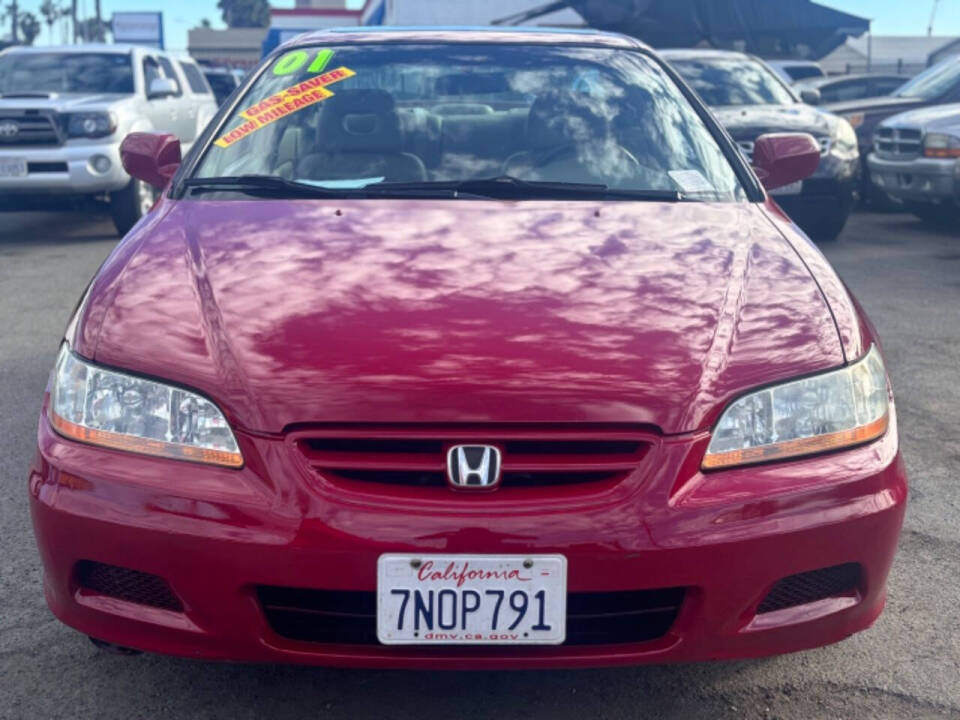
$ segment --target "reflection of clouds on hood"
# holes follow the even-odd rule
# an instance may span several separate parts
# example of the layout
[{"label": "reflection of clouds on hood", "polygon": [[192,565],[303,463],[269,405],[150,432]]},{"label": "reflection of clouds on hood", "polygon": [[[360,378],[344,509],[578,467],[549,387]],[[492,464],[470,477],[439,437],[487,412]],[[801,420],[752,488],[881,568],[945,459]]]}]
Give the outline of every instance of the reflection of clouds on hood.
[{"label": "reflection of clouds on hood", "polygon": [[297,201],[181,202],[126,269],[104,324],[96,359],[183,382],[214,394],[244,426],[272,430],[300,421],[489,419],[653,422],[673,431],[694,426],[717,399],[750,386],[836,364],[839,350],[836,330],[815,283],[788,247],[751,206],[694,204],[444,201]]}]

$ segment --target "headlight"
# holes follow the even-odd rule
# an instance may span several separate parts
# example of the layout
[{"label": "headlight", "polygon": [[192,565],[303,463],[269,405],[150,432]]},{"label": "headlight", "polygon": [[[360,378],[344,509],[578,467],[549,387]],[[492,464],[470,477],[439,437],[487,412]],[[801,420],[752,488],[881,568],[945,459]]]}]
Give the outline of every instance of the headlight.
[{"label": "headlight", "polygon": [[960,158],[960,137],[942,133],[928,133],[925,137],[923,143],[923,153],[925,157],[942,158]]},{"label": "headlight", "polygon": [[244,464],[233,434],[221,411],[210,401],[189,391],[98,367],[81,360],[64,343],[56,364],[50,412],[51,423],[60,434],[78,441],[125,451],[236,468]]},{"label": "headlight", "polygon": [[856,134],[851,124],[846,120],[842,118],[838,118],[833,130],[834,148],[838,145],[844,146],[848,149],[854,149],[858,147],[858,142]]},{"label": "headlight", "polygon": [[705,470],[790,458],[857,445],[876,439],[885,433],[888,425],[888,394],[885,370],[877,347],[872,347],[869,353],[856,363],[841,369],[757,391],[735,401],[726,409],[716,427],[702,465]]},{"label": "headlight", "polygon": [[68,137],[74,138],[79,137],[95,138],[108,136],[116,132],[117,124],[115,114],[107,112],[86,112],[84,113],[74,113],[67,115],[66,127]]}]

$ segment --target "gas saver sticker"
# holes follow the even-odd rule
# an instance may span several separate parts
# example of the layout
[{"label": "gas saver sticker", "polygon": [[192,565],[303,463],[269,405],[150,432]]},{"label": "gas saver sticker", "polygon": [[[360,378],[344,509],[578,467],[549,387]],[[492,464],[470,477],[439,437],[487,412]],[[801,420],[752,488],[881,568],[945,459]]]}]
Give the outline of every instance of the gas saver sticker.
[{"label": "gas saver sticker", "polygon": [[214,142],[218,147],[227,148],[253,132],[291,114],[329,98],[334,94],[327,86],[354,76],[357,73],[343,66],[325,73],[314,76],[271,95],[240,112],[245,121],[229,131]]}]

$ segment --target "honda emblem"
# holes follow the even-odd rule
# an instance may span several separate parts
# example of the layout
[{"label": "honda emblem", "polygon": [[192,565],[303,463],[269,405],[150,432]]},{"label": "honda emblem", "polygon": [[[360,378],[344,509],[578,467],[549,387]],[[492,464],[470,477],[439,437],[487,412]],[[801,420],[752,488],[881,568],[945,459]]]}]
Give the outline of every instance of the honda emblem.
[{"label": "honda emblem", "polygon": [[491,489],[497,486],[500,480],[501,468],[501,457],[500,452],[496,447],[485,445],[457,445],[448,450],[447,463],[448,479],[452,487],[466,489]]}]

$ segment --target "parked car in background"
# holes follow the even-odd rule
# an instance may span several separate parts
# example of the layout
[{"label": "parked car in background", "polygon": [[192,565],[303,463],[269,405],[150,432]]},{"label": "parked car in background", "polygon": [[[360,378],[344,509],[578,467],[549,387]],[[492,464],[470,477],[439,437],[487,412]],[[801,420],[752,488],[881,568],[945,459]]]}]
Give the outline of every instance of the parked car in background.
[{"label": "parked car in background", "polygon": [[240,84],[242,76],[238,76],[237,72],[228,68],[211,66],[203,66],[202,71],[206,79],[213,91],[217,104],[221,106],[224,102]]},{"label": "parked car in background", "polygon": [[817,62],[802,60],[789,60],[765,60],[766,64],[784,81],[789,84],[802,80],[813,78],[822,78],[827,76],[822,68]]},{"label": "parked car in background", "polygon": [[960,56],[953,56],[942,61],[919,74],[887,96],[826,104],[825,109],[845,117],[855,129],[863,162],[862,190],[863,195],[879,205],[888,204],[888,193],[876,187],[871,181],[866,159],[872,148],[875,133],[880,123],[888,117],[913,109],[960,102]]},{"label": "parked car in background", "polygon": [[953,223],[960,221],[960,103],[913,110],[896,115],[882,122],[875,133],[873,151],[867,159],[873,181],[877,187],[903,203],[909,211],[928,222]]},{"label": "parked car in background", "polygon": [[103,644],[206,659],[414,669],[526,669],[754,657],[830,644],[871,625],[881,612],[908,495],[893,398],[873,326],[826,260],[764,192],[807,176],[820,164],[820,148],[806,133],[757,138],[755,174],[708,110],[655,53],[634,38],[597,32],[494,28],[476,30],[354,28],[300,35],[271,56],[181,165],[174,137],[135,132],[122,144],[125,166],[165,191],[158,204],[106,260],[69,322],[40,415],[28,497],[44,571],[44,595],[55,616]]},{"label": "parked car in background", "polygon": [[793,84],[794,89],[799,92],[806,90],[816,90],[820,95],[820,103],[828,103],[853,100],[862,98],[889,95],[909,80],[911,76],[892,74],[852,74],[846,75],[805,79]]},{"label": "parked car in background", "polygon": [[19,201],[32,197],[95,196],[108,198],[114,223],[119,233],[126,233],[154,202],[154,194],[148,185],[130,177],[121,165],[119,150],[121,140],[132,131],[158,131],[172,133],[188,148],[216,112],[216,103],[196,63],[147,48],[107,44],[90,44],[61,47],[14,47],[0,53],[0,196],[15,196]]},{"label": "parked car in background", "polygon": [[772,191],[777,201],[796,223],[815,240],[831,241],[840,234],[853,207],[859,172],[859,157],[855,134],[846,120],[800,101],[797,94],[758,58],[733,51],[681,49],[660,52],[712,108],[747,158],[751,158],[757,138],[767,133],[790,132],[805,132],[814,136],[821,148],[821,162],[812,177]]}]

